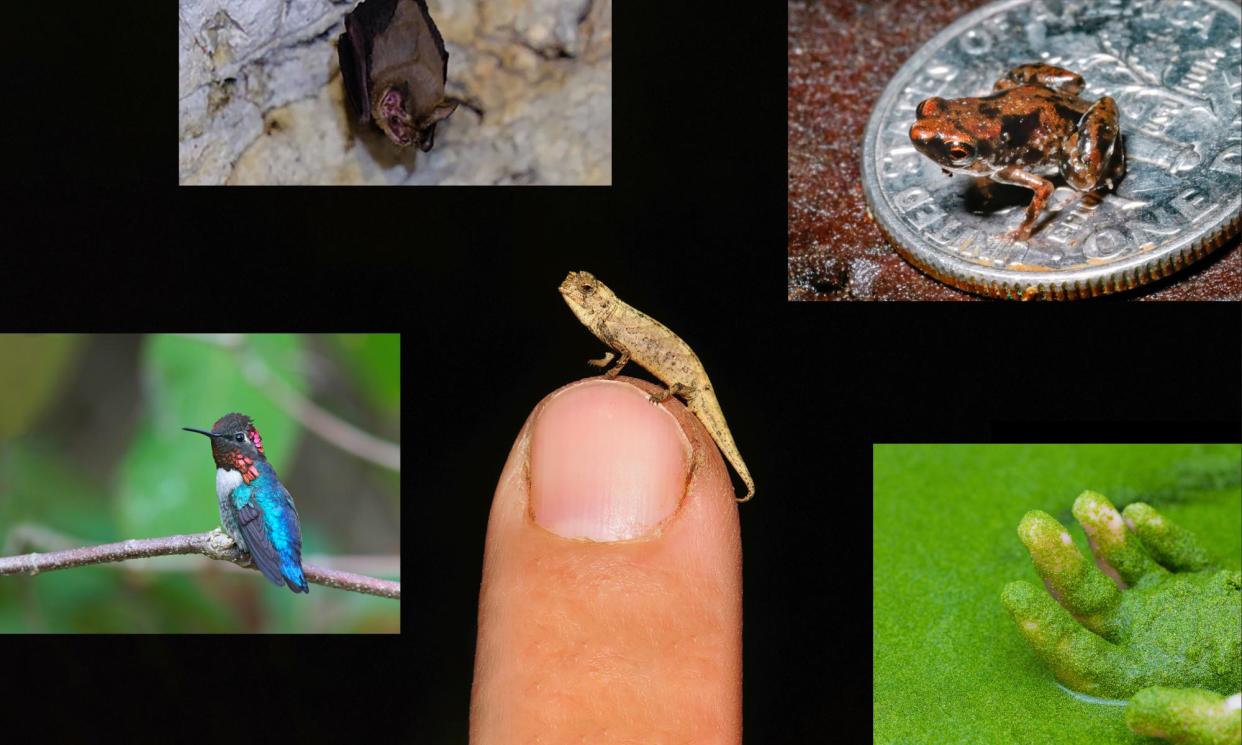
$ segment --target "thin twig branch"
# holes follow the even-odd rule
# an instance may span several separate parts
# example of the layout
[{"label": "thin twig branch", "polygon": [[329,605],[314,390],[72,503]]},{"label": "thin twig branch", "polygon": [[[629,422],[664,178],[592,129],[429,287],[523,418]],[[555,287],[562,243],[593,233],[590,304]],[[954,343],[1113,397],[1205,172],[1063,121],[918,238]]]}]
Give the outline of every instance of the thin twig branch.
[{"label": "thin twig branch", "polygon": [[279,378],[263,368],[267,375],[257,377],[256,385],[310,432],[345,451],[394,471],[400,472],[400,447],[374,436],[338,418],[299,393]]},{"label": "thin twig branch", "polygon": [[242,372],[249,382],[269,397],[288,414],[301,423],[311,432],[333,445],[354,455],[395,471],[400,472],[400,447],[362,430],[332,414],[298,392],[274,374],[266,363],[248,344],[242,334],[185,334],[187,338],[227,349],[238,355]]},{"label": "thin twig branch", "polygon": [[[123,542],[49,552],[0,557],[0,576],[20,574],[36,575],[41,572],[105,563],[158,556],[185,554],[200,554],[212,559],[227,561],[243,567],[254,568],[247,555],[239,549],[230,537],[218,528],[207,533],[127,540]],[[396,599],[400,599],[400,583],[307,564],[303,564],[306,580],[320,585]]]}]

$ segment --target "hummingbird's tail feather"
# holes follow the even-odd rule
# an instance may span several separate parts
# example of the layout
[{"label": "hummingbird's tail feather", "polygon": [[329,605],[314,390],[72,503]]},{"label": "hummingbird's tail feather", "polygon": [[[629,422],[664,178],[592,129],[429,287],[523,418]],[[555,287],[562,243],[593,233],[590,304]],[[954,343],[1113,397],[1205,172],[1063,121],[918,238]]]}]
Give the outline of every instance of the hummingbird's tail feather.
[{"label": "hummingbird's tail feather", "polygon": [[294,579],[290,578],[286,578],[286,583],[291,590],[295,593],[299,592],[309,594],[309,586],[304,577],[301,577],[299,572],[299,579],[296,581],[301,584],[295,583]]},{"label": "hummingbird's tail feather", "polygon": [[302,567],[298,564],[284,563],[282,567],[284,581],[293,592],[309,593],[309,587],[303,573]]}]

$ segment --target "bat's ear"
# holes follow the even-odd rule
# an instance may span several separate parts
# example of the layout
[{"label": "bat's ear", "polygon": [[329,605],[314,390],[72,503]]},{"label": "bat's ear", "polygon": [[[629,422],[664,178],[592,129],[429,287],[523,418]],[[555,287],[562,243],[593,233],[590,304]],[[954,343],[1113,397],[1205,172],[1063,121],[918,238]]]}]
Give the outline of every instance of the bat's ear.
[{"label": "bat's ear", "polygon": [[432,126],[451,115],[456,109],[458,105],[458,101],[451,99],[443,99],[427,117],[425,126]]},{"label": "bat's ear", "polygon": [[450,99],[443,99],[423,121],[419,123],[419,127],[424,133],[420,146],[421,151],[428,152],[432,147],[434,140],[435,127],[438,122],[446,118],[454,112],[458,105],[458,101]]}]

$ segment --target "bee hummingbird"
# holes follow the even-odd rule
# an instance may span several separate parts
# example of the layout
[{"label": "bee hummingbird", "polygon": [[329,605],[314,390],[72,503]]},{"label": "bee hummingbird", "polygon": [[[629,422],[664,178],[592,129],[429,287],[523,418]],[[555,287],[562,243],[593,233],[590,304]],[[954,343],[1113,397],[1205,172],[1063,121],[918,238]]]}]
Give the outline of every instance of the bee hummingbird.
[{"label": "bee hummingbird", "polygon": [[261,438],[250,417],[239,413],[229,413],[216,422],[211,431],[185,427],[186,431],[197,432],[211,438],[213,456],[217,466],[216,487],[222,526],[243,551],[248,552],[261,573],[278,586],[285,584],[294,592],[309,593],[301,563],[301,539],[298,515],[292,498],[265,457]]}]

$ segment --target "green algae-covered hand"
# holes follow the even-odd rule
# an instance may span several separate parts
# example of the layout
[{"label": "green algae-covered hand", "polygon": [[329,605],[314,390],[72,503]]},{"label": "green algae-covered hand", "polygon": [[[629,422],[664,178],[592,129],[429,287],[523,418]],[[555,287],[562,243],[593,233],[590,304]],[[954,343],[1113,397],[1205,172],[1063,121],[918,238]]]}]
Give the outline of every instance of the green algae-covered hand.
[{"label": "green algae-covered hand", "polygon": [[1046,512],[1030,511],[1022,518],[1018,532],[1048,590],[1048,594],[1026,581],[1010,582],[1003,590],[1002,601],[1030,645],[1063,685],[1078,692],[1114,699],[1127,699],[1147,687],[1199,688],[1228,696],[1242,688],[1242,577],[1239,572],[1217,569],[1192,535],[1143,503],[1128,505],[1123,518],[1105,497],[1087,490],[1076,499],[1072,512],[1087,534],[1099,569],[1084,558],[1063,526]]},{"label": "green algae-covered hand", "polygon": [[1139,734],[1163,738],[1177,745],[1239,745],[1242,741],[1242,693],[1227,698],[1201,689],[1182,689],[1151,687],[1139,691],[1129,703],[1126,713],[1126,724],[1130,729]]}]

